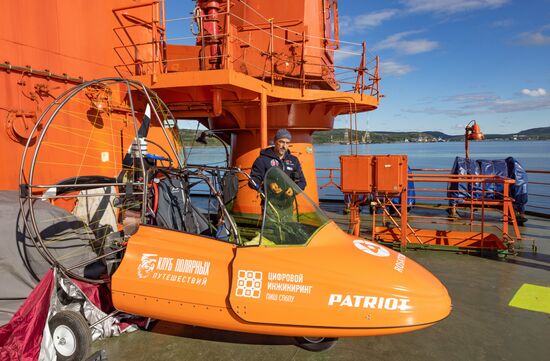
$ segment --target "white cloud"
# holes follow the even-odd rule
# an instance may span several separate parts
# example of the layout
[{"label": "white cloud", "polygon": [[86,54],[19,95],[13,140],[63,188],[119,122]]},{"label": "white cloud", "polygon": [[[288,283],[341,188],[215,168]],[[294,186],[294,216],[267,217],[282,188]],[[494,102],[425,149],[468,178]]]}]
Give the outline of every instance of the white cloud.
[{"label": "white cloud", "polygon": [[375,27],[381,25],[385,21],[390,19],[396,15],[398,11],[395,9],[386,9],[370,13],[362,14],[355,16],[341,16],[339,19],[339,26],[340,32],[344,33],[344,34],[353,32],[354,31],[363,30],[370,27]]},{"label": "white cloud", "polygon": [[431,106],[430,107],[418,108],[412,108],[402,109],[403,112],[412,113],[424,114],[437,115],[444,115],[454,117],[463,117],[472,115],[472,111],[458,109],[448,109]]},{"label": "white cloud", "polygon": [[524,32],[518,35],[517,37],[519,44],[529,46],[533,45],[537,46],[546,45],[550,45],[550,35],[547,35],[542,32]]},{"label": "white cloud", "polygon": [[493,104],[489,107],[489,111],[499,113],[503,113],[523,111],[528,111],[546,109],[550,109],[550,98],[538,98],[536,99],[530,99],[525,101],[519,100],[511,100],[503,102],[497,104]]},{"label": "white cloud", "polygon": [[339,31],[342,35],[343,34],[351,33],[353,29],[352,28],[352,17],[344,15],[340,16],[339,15],[338,23]]},{"label": "white cloud", "polygon": [[[353,16],[343,15],[339,17],[339,29],[341,34],[348,34],[368,28],[379,26],[384,22],[400,15],[423,12],[429,12],[443,15],[447,15],[485,9],[492,9],[501,7],[511,0],[399,0],[403,7],[401,8],[389,8],[376,11],[369,13],[360,14]],[[495,21],[493,26],[498,27],[511,25],[511,20]]]},{"label": "white cloud", "polygon": [[514,21],[510,19],[504,19],[506,20],[501,20],[493,21],[491,24],[492,27],[497,28],[503,28],[512,26],[514,23]]},{"label": "white cloud", "polygon": [[381,61],[379,67],[379,71],[382,76],[393,76],[391,75],[400,76],[405,75],[413,71],[413,69],[410,65],[404,64],[400,64],[396,62],[392,61]]},{"label": "white cloud", "polygon": [[546,96],[547,94],[546,90],[542,88],[537,88],[539,89],[532,89],[534,90],[527,89],[523,89],[522,88],[521,93],[528,96],[535,97]]},{"label": "white cloud", "polygon": [[357,65],[359,65],[362,53],[362,49],[360,48],[347,45],[344,45],[334,52],[334,55],[335,63],[340,64],[346,60],[353,57],[357,59]]},{"label": "white cloud", "polygon": [[448,102],[453,102],[463,104],[468,104],[469,107],[474,107],[477,105],[482,105],[488,102],[496,101],[498,98],[496,95],[487,93],[470,93],[466,94],[460,94],[444,97],[442,99],[443,101]]},{"label": "white cloud", "polygon": [[500,7],[507,3],[510,0],[400,0],[410,12],[433,12],[443,14],[449,14],[472,11],[482,9],[488,8],[492,9]]},{"label": "white cloud", "polygon": [[[550,97],[527,98],[521,99],[505,99],[493,94],[461,94],[457,95],[445,97],[439,99],[445,102],[444,104],[402,110],[411,113],[420,113],[436,115],[445,115],[453,117],[461,117],[470,116],[473,114],[496,114],[511,113],[523,111],[533,111],[550,109]],[[455,102],[454,106],[448,102]],[[435,100],[433,104],[437,104]]]},{"label": "white cloud", "polygon": [[383,40],[374,47],[377,49],[393,49],[405,54],[415,54],[428,52],[440,46],[439,45],[438,42],[426,39],[415,39],[409,40],[405,38],[411,35],[421,32],[422,31],[411,31],[407,32],[403,32],[392,35]]},{"label": "white cloud", "polygon": [[359,15],[354,18],[355,25],[359,28],[374,27],[380,25],[382,22],[391,18],[398,12],[394,9],[386,9],[371,13]]}]

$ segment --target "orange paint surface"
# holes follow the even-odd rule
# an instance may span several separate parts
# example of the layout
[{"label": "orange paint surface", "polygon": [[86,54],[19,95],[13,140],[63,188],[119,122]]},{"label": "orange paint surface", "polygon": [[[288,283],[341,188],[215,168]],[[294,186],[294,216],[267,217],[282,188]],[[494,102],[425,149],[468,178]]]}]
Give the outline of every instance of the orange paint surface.
[{"label": "orange paint surface", "polygon": [[371,242],[356,238],[343,232],[331,221],[319,231],[306,246],[239,247],[212,239],[144,226],[129,241],[124,259],[112,279],[113,300],[116,307],[124,311],[181,323],[248,332],[294,336],[303,334],[335,337],[342,336],[378,335],[410,331],[427,326],[446,317],[451,309],[450,298],[444,286],[432,275],[413,261],[400,254]]}]

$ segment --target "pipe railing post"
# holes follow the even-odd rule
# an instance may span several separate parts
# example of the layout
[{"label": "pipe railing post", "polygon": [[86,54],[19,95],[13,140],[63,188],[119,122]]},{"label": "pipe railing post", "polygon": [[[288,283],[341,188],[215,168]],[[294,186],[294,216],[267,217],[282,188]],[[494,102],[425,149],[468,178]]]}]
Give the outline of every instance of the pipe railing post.
[{"label": "pipe railing post", "polygon": [[267,98],[266,89],[263,87],[260,96],[261,115],[260,116],[260,145],[262,149],[266,148],[268,146],[267,127]]},{"label": "pipe railing post", "polygon": [[407,247],[408,235],[408,177],[408,165],[407,160],[401,161],[401,174],[404,175],[403,179],[404,185],[401,191],[401,225],[400,223],[401,231],[401,242],[400,251],[402,252],[406,251]]},{"label": "pipe railing post", "polygon": [[509,196],[509,184],[506,182],[504,182],[504,188],[503,193],[504,191],[503,199],[504,197],[503,203],[504,201],[503,214],[503,236],[507,237],[509,232],[508,221],[509,223],[509,215],[508,217],[509,210],[507,206],[507,204],[509,201],[508,194]]},{"label": "pipe railing post", "polygon": [[226,16],[224,36],[225,38],[225,56],[223,60],[224,61],[223,68],[227,70],[231,61],[231,52],[230,41],[232,33],[231,30],[231,25],[230,4],[230,0],[227,0],[226,5]]},{"label": "pipe railing post", "polygon": [[274,27],[273,18],[269,18],[270,28],[270,42],[269,47],[270,47],[269,51],[270,63],[270,71],[271,85],[274,86],[274,63],[275,59],[274,54]]},{"label": "pipe railing post", "polygon": [[302,44],[301,59],[300,63],[301,63],[300,77],[301,87],[301,95],[304,96],[305,90],[305,53],[306,39],[305,32],[302,32]]}]

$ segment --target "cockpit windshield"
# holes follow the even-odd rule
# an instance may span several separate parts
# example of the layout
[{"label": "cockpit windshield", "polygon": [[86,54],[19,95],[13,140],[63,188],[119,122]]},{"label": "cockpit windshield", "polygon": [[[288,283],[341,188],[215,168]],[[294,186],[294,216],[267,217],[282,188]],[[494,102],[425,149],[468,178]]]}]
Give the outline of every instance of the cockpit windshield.
[{"label": "cockpit windshield", "polygon": [[279,167],[272,167],[267,172],[264,179],[264,192],[265,196],[263,214],[263,218],[261,242],[262,245],[305,245],[317,231],[329,222],[329,218],[318,207]]}]

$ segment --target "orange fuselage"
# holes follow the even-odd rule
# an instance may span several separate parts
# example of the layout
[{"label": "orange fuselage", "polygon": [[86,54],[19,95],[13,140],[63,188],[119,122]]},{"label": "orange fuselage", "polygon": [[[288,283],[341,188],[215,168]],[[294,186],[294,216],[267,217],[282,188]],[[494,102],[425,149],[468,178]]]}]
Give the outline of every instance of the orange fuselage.
[{"label": "orange fuselage", "polygon": [[411,331],[428,326],[443,319],[450,313],[451,303],[447,290],[437,279],[422,267],[402,254],[345,233],[331,221],[317,233],[306,246],[240,247],[213,239],[143,225],[137,233],[131,237],[122,263],[112,278],[112,294],[115,307],[124,311],[169,321],[221,329],[267,334],[295,336],[303,335],[328,337],[380,335]]}]

